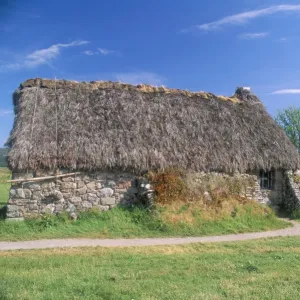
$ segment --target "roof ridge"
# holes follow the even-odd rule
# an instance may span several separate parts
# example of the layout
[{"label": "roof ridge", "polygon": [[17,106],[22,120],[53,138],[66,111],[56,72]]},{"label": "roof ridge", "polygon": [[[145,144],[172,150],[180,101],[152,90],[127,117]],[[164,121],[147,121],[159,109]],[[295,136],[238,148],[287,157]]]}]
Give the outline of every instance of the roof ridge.
[{"label": "roof ridge", "polygon": [[36,78],[34,79],[29,79],[20,84],[20,89],[35,87],[48,88],[52,88],[56,87],[57,89],[62,88],[74,88],[79,85],[83,88],[85,87],[93,89],[121,89],[131,91],[136,91],[144,93],[159,93],[179,95],[183,95],[188,97],[201,96],[202,98],[209,99],[210,97],[214,97],[220,100],[230,101],[234,103],[239,103],[240,101],[236,94],[230,97],[226,96],[218,95],[208,92],[202,91],[195,92],[187,90],[178,89],[172,88],[168,88],[164,86],[154,86],[146,84],[137,84],[137,85],[119,82],[109,81],[89,81],[91,82],[81,81],[83,82],[62,79],[58,80],[54,79],[48,79]]}]

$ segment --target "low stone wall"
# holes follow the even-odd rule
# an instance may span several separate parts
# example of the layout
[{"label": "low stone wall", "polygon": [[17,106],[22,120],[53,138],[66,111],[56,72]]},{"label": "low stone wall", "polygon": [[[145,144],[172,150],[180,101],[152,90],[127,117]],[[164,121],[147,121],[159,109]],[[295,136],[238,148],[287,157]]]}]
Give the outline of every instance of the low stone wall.
[{"label": "low stone wall", "polygon": [[[135,201],[138,193],[138,183],[134,175],[129,173],[110,173],[99,172],[90,174],[82,174],[70,177],[64,177],[60,179],[54,179],[37,182],[31,182],[13,185],[10,192],[10,197],[7,208],[7,218],[21,218],[30,216],[41,213],[58,213],[64,211],[73,212],[80,211],[84,211],[92,208],[96,208],[103,211],[111,209],[121,202],[125,202],[130,203]],[[14,179],[28,177],[28,174],[14,174]],[[40,173],[39,176],[49,176],[49,173]],[[32,173],[29,177],[33,177]]]},{"label": "low stone wall", "polygon": [[[144,178],[135,176],[134,174],[122,172],[95,172],[93,173],[83,173],[78,175],[54,179],[45,180],[38,182],[29,182],[21,184],[15,184],[11,187],[10,196],[7,208],[7,218],[24,218],[44,213],[54,214],[66,211],[72,214],[94,208],[103,211],[109,210],[119,204],[130,205],[140,202],[147,206],[151,206],[153,198],[153,194],[150,183]],[[282,181],[278,180],[277,184],[273,191],[265,190],[261,190],[258,178],[256,174],[237,174],[233,176],[219,173],[190,173],[187,177],[190,187],[196,189],[207,176],[211,176],[216,178],[216,183],[220,179],[228,177],[248,183],[241,191],[241,196],[251,200],[255,200],[261,203],[269,204],[271,198],[275,198],[281,195]],[[14,179],[25,178],[42,177],[54,175],[48,172],[40,172],[35,174],[14,173]],[[208,191],[203,191],[205,197],[209,197]],[[67,172],[61,171],[62,174]]]},{"label": "low stone wall", "polygon": [[263,204],[269,204],[270,200],[269,194],[270,196],[270,191],[268,190],[262,190],[260,187],[260,185],[258,179],[256,175],[250,175],[252,176],[248,178],[253,182],[252,186],[250,186],[247,188],[246,195],[247,199],[256,201]]},{"label": "low stone wall", "polygon": [[284,189],[283,206],[290,212],[291,212],[295,210],[300,209],[300,171],[294,172],[285,172],[284,178],[285,182]]},{"label": "low stone wall", "polygon": [[[269,191],[261,190],[257,175],[253,174],[240,174],[238,173],[234,175],[230,175],[223,173],[219,173],[215,172],[209,173],[202,172],[200,173],[189,173],[187,176],[187,183],[190,189],[198,189],[203,190],[203,184],[205,181],[209,181],[213,184],[224,184],[223,180],[230,179],[236,182],[236,184],[242,184],[243,186],[240,192],[240,196],[247,198],[249,200],[254,200],[259,202],[265,204],[269,202]],[[205,191],[204,193],[206,197],[210,197],[209,192]]]}]

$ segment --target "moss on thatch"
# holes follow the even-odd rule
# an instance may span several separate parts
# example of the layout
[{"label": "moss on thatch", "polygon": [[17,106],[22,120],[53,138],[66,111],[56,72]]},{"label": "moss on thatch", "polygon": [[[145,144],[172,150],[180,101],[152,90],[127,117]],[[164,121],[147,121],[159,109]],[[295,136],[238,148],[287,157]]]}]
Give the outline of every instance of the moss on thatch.
[{"label": "moss on thatch", "polygon": [[280,128],[271,118],[257,97],[240,89],[233,97],[224,97],[202,92],[194,93],[187,91],[142,85],[136,86],[112,82],[81,82],[34,79],[24,82],[14,94],[14,101],[16,117],[14,127],[8,142],[10,147],[9,158],[10,167],[15,170],[64,167],[70,169],[120,169],[138,172],[148,169],[170,167],[171,166],[198,171],[206,171],[210,170],[230,172],[263,169],[268,170],[272,168],[296,169],[298,164],[298,155],[294,147]]},{"label": "moss on thatch", "polygon": [[210,93],[204,92],[193,92],[186,90],[174,89],[170,89],[163,86],[157,87],[152,86],[143,84],[134,85],[123,83],[107,81],[92,81],[88,83],[84,82],[71,81],[61,80],[58,81],[46,79],[29,79],[20,85],[21,89],[38,86],[42,88],[63,89],[61,88],[68,89],[81,88],[85,89],[87,88],[91,90],[108,89],[120,90],[135,91],[143,93],[158,93],[163,94],[182,95],[188,97],[192,97],[199,96],[205,99],[208,99],[212,96],[217,98],[220,100],[231,101],[235,103],[239,102],[239,98],[235,97],[216,96]]}]

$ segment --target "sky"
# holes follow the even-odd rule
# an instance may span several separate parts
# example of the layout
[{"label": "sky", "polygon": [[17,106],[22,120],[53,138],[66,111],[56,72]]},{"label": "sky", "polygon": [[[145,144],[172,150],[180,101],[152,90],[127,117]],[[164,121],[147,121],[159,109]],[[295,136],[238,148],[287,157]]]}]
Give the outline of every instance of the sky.
[{"label": "sky", "polygon": [[4,144],[13,125],[12,93],[25,80],[36,77],[66,79],[80,81],[105,80],[120,81],[135,84],[143,83],[159,86],[209,92],[220,95],[231,96],[239,85],[251,87],[252,92],[260,97],[271,115],[275,116],[278,110],[293,106],[300,107],[300,1],[248,0],[138,0],[111,0],[107,1],[91,0],[53,0],[49,1],[31,0],[0,0],[0,146]]}]

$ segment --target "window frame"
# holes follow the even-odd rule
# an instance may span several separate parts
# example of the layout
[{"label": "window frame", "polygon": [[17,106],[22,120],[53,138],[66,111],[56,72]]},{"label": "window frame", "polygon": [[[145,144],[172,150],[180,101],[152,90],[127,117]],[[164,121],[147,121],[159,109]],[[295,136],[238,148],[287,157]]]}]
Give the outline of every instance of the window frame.
[{"label": "window frame", "polygon": [[260,188],[264,190],[273,190],[275,185],[275,172],[274,170],[268,171],[261,170],[259,173],[259,180]]}]

